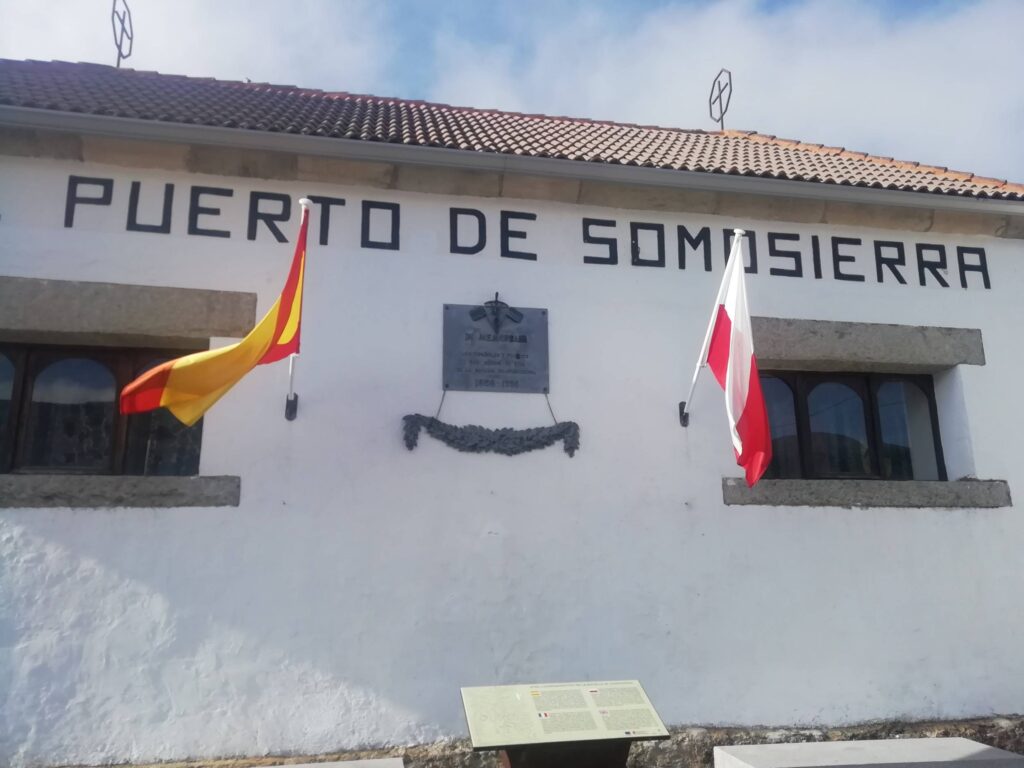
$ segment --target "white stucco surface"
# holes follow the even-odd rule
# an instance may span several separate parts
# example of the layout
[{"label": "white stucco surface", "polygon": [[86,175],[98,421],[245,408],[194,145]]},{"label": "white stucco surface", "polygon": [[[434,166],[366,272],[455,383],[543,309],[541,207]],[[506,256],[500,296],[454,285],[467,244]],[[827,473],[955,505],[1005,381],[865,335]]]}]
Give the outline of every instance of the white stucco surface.
[{"label": "white stucco surface", "polygon": [[[765,243],[758,242],[761,270],[747,279],[752,312],[757,315],[982,328],[988,365],[962,368],[937,381],[947,464],[1024,489],[1015,436],[1024,432],[1024,414],[1018,406],[1024,258],[1020,241],[862,230],[487,199],[470,199],[311,184],[221,178],[0,157],[0,274],[257,291],[262,314],[277,295],[293,250],[261,229],[255,243],[245,239],[245,210],[250,189],[344,197],[348,205],[332,210],[330,245],[318,246],[316,209],[311,226],[297,421],[282,418],[287,365],[259,367],[208,414],[203,436],[202,473],[242,476],[241,507],[211,509],[0,509],[0,765],[95,763],[278,752],[307,753],[466,735],[458,687],[536,681],[639,678],[666,724],[840,724],[886,717],[943,718],[1024,711],[1023,521],[1017,508],[974,510],[724,507],[720,478],[736,475],[720,391],[709,376],[700,383],[688,431],[677,420],[721,273],[721,227],[800,233],[806,263],[810,234],[946,243],[953,258],[949,288],[921,287],[908,267],[908,285],[877,284],[867,245],[848,269],[868,276],[865,283],[835,281],[823,245],[823,279],[770,276]],[[552,405],[558,417],[580,423],[583,447],[572,460],[556,447],[513,458],[459,453],[424,435],[413,453],[400,440],[403,414],[435,412],[440,397],[442,304],[482,302],[497,291],[513,305],[549,308]],[[453,392],[441,416],[450,423],[526,427],[551,423],[543,396]],[[362,199],[402,203],[400,251],[361,249],[358,227]],[[208,201],[224,211],[206,224],[231,230],[230,240],[186,235],[187,191],[191,184],[230,187],[235,197]],[[164,182],[176,184],[172,235],[124,232],[130,181],[143,180],[142,217],[153,222]],[[480,255],[448,253],[448,207],[477,207],[488,216],[488,244]],[[666,268],[636,268],[629,263],[629,220],[669,224]],[[63,227],[68,174],[114,178],[113,205],[78,207],[73,228]],[[674,225],[714,226],[715,272],[706,274],[691,253],[686,271],[677,268]],[[606,252],[581,242],[582,216],[618,220],[619,262],[616,266],[583,264],[583,254]],[[985,247],[993,288],[960,288],[954,260],[956,244]],[[536,212],[513,247],[538,253],[536,262],[499,257],[498,210]]]}]

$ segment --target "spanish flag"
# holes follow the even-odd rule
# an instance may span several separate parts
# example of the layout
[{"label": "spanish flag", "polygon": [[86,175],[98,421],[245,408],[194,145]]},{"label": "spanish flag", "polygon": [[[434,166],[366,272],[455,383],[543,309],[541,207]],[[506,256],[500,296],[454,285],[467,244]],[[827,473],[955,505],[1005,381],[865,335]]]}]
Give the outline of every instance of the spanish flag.
[{"label": "spanish flag", "polygon": [[309,201],[303,198],[300,229],[292,264],[282,293],[269,311],[243,340],[225,347],[191,354],[166,362],[144,373],[125,387],[120,395],[120,410],[122,414],[140,413],[164,406],[184,424],[191,426],[254,366],[275,362],[299,351],[303,283],[309,208]]}]

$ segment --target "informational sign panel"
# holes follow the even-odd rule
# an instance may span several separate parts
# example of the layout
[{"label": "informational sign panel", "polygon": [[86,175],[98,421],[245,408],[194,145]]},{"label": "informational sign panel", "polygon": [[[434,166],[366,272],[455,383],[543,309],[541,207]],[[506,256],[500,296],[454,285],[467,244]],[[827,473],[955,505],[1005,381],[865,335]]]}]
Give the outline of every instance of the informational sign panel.
[{"label": "informational sign panel", "polygon": [[548,393],[549,387],[547,309],[517,308],[495,301],[480,305],[464,305],[448,304],[444,306],[443,345],[443,388],[454,390],[531,393]]},{"label": "informational sign panel", "polygon": [[482,750],[551,743],[620,739],[641,740],[668,738],[668,733],[638,680],[621,681],[479,687],[463,687],[461,691],[473,748]]}]

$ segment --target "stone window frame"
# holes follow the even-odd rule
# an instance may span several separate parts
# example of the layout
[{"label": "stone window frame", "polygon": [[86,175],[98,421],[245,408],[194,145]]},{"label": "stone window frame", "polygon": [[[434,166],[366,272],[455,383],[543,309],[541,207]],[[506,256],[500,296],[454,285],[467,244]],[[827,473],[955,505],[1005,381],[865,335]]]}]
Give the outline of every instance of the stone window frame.
[{"label": "stone window frame", "polygon": [[[185,351],[208,346],[212,337],[243,337],[255,324],[256,294],[231,291],[0,276],[0,342],[112,348],[139,347]],[[180,477],[46,473],[48,474],[0,474],[0,509],[25,508],[162,508],[239,506],[242,480],[237,476],[203,476]],[[39,312],[39,306],[61,306],[61,312]]]},{"label": "stone window frame", "polygon": [[[813,372],[928,373],[936,377],[936,389],[948,390],[946,403],[937,391],[941,435],[967,429],[958,374],[959,365],[985,365],[985,355],[981,331],[977,329],[761,317],[753,317],[752,327],[759,368]],[[749,489],[741,478],[722,477],[723,502],[728,505],[893,508],[998,508],[1012,505],[1009,487],[1005,480],[979,480],[973,478],[973,457],[965,456],[958,461],[945,451],[948,477],[961,479],[941,481],[858,479],[764,479]]]}]

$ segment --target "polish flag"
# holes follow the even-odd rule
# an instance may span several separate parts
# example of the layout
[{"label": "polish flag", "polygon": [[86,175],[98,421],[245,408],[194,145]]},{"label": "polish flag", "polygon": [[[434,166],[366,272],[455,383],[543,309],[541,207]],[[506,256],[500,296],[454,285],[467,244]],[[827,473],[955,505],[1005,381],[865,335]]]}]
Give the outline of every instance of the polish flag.
[{"label": "polish flag", "polygon": [[746,296],[742,245],[744,232],[737,229],[717,299],[705,360],[725,392],[725,402],[737,464],[744,468],[747,485],[753,487],[766,470],[772,458],[772,448],[768,417],[760,383],[753,343],[750,317]]}]

